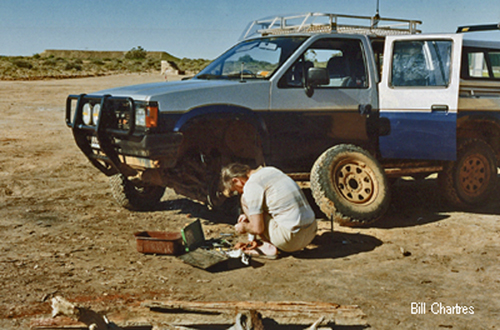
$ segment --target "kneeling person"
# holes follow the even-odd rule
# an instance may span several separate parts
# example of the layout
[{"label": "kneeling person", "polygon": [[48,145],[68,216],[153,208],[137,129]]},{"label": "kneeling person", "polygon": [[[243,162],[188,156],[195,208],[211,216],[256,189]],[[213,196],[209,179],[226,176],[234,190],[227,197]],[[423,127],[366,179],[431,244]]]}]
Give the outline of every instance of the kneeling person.
[{"label": "kneeling person", "polygon": [[[316,234],[317,226],[314,213],[300,187],[289,177],[281,171],[273,167],[261,167],[252,170],[249,166],[237,163],[233,163],[223,168],[221,174],[222,181],[226,194],[236,191],[241,195],[241,202],[243,213],[239,218],[235,228],[238,233],[242,234],[247,233],[259,236],[265,243],[259,247],[260,252],[268,256],[276,256],[279,250],[287,252],[293,252],[301,250],[311,243]],[[249,250],[249,254],[256,254],[256,251]]]}]

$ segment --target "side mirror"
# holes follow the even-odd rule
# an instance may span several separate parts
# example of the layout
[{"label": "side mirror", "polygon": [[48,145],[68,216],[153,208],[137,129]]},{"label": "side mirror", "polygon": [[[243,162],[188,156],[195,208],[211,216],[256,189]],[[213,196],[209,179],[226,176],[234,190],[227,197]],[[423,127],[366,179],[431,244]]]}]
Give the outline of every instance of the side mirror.
[{"label": "side mirror", "polygon": [[313,95],[314,91],[314,87],[316,87],[322,85],[328,85],[330,82],[329,73],[328,75],[328,70],[324,68],[317,68],[313,67],[308,69],[307,74],[307,80],[305,88],[306,94],[310,97]]},{"label": "side mirror", "polygon": [[324,68],[316,68],[312,67],[314,68],[309,68],[307,74],[308,81],[308,85],[312,86],[327,85],[331,82],[329,77],[328,70]]}]

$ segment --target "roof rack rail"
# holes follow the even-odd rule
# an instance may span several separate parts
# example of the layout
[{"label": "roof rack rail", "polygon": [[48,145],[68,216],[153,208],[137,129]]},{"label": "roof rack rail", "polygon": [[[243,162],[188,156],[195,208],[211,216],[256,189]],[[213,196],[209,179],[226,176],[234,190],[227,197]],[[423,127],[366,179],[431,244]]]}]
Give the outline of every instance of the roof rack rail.
[{"label": "roof rack rail", "polygon": [[485,31],[500,30],[500,23],[496,24],[490,24],[480,25],[464,26],[458,27],[456,33],[475,32],[481,31]]},{"label": "roof rack rail", "polygon": [[295,15],[270,17],[254,21],[250,23],[243,33],[240,39],[246,39],[257,36],[278,35],[297,33],[346,33],[372,35],[380,36],[422,33],[417,29],[417,25],[422,23],[421,21],[404,19],[382,18],[378,15],[372,16],[361,16],[337,14],[319,13],[306,13]]}]

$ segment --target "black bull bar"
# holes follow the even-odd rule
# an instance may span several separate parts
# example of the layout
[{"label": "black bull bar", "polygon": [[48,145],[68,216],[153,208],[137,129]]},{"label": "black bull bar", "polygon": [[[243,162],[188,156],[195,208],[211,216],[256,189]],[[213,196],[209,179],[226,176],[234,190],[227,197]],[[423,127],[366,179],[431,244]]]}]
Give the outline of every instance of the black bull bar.
[{"label": "black bull bar", "polygon": [[[66,102],[66,125],[72,129],[73,135],[78,146],[92,164],[107,176],[111,176],[120,172],[125,173],[130,172],[130,168],[124,166],[118,155],[117,148],[114,142],[114,137],[127,140],[131,139],[135,130],[135,108],[134,99],[127,97],[113,97],[109,95],[97,96],[82,94],[80,95],[69,95]],[[83,108],[86,103],[96,104],[100,104],[100,111],[95,124],[91,125],[85,124],[83,118]],[[96,150],[92,146],[92,139],[96,139],[100,152]],[[72,108],[76,100],[76,106],[73,112]]]}]

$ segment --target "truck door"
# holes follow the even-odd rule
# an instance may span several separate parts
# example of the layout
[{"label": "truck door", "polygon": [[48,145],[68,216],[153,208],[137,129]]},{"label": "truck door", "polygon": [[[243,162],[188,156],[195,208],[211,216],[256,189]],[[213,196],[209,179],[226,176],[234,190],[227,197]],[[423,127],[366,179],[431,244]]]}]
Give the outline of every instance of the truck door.
[{"label": "truck door", "polygon": [[[301,47],[276,76],[271,85],[271,95],[270,112],[265,115],[266,124],[270,135],[271,147],[270,163],[287,171],[309,171],[314,162],[325,150],[339,143],[352,143],[369,149],[372,140],[367,132],[367,113],[361,113],[359,105],[369,105],[374,107],[377,103],[377,93],[373,70],[373,59],[367,50],[371,49],[368,39],[363,36],[337,36],[317,36]],[[315,87],[312,96],[304,91],[305,74],[310,67],[321,68],[328,71],[329,84]]]},{"label": "truck door", "polygon": [[379,86],[380,118],[387,118],[390,122],[390,131],[388,135],[380,137],[379,144],[382,158],[403,159],[456,160],[456,128],[462,39],[462,35],[437,35],[429,36],[413,35],[387,37],[384,52],[382,80]]}]

